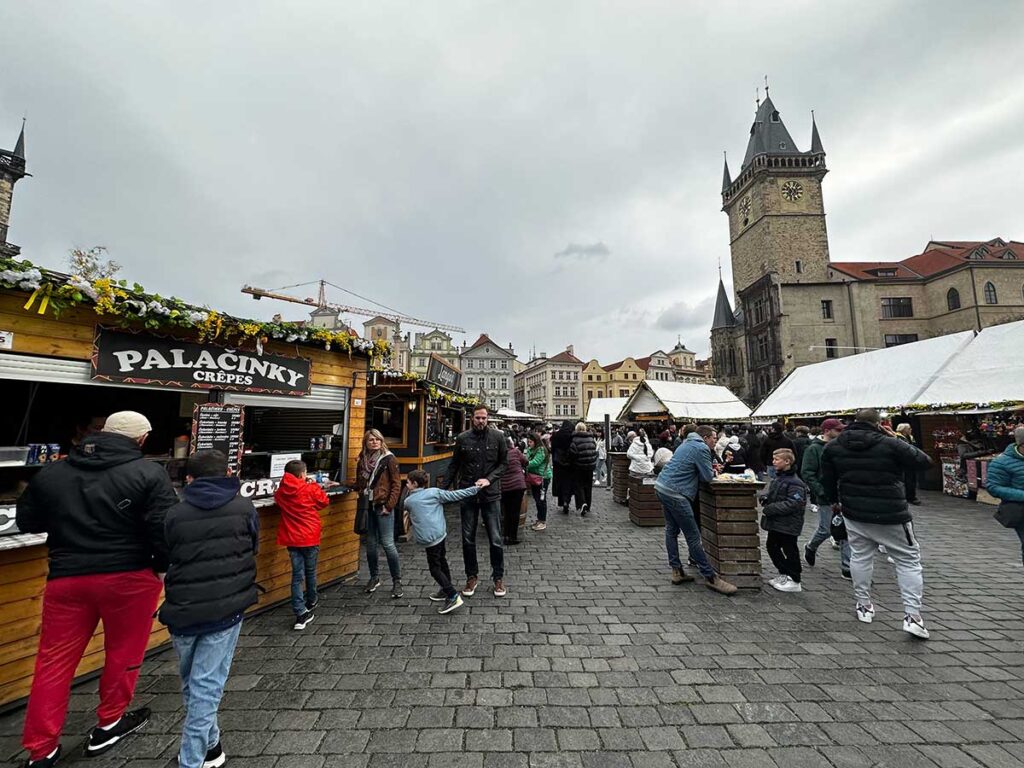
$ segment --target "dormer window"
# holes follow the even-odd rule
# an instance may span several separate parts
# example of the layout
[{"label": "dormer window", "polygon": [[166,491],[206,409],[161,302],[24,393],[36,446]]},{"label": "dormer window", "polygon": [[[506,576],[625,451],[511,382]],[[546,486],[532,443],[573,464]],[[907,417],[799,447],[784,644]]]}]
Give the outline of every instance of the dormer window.
[{"label": "dormer window", "polygon": [[879,269],[874,271],[877,277],[897,277],[897,269]]},{"label": "dormer window", "polygon": [[779,149],[782,150],[786,150],[787,148],[786,142],[780,142],[779,145]]},{"label": "dormer window", "polygon": [[968,257],[969,259],[974,260],[980,260],[989,254],[989,250],[986,246],[981,246],[972,252]]},{"label": "dormer window", "polygon": [[988,242],[989,244],[997,247],[1001,247],[1006,245],[1006,242],[998,237],[993,240]]},{"label": "dormer window", "polygon": [[1016,254],[1012,250],[1007,250],[1002,254],[1001,258],[1004,260],[1016,260],[1017,258]]},{"label": "dormer window", "polygon": [[780,118],[779,113],[777,110],[772,112],[770,119],[772,123],[780,123]]}]

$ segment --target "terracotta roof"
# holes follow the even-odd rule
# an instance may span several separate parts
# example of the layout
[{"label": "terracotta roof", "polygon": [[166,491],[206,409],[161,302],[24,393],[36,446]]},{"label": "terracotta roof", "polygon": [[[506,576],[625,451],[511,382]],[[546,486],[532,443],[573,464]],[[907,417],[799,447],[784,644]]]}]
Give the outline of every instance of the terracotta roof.
[{"label": "terracotta roof", "polygon": [[[1013,241],[1007,242],[997,238],[989,241],[930,241],[923,252],[900,261],[890,262],[831,262],[829,267],[859,280],[927,278],[970,262],[1015,260],[1024,261],[1024,243]],[[895,274],[878,275],[879,270],[895,270]]]},{"label": "terracotta roof", "polygon": [[625,361],[623,360],[606,366],[602,366],[606,372],[610,372],[616,370],[622,366]]},{"label": "terracotta roof", "polygon": [[643,358],[635,359],[636,364],[644,371],[648,371],[651,363],[651,355]]},{"label": "terracotta roof", "polygon": [[583,365],[583,362],[572,354],[567,351],[564,351],[550,358],[549,357],[549,362],[564,363],[575,363]]},{"label": "terracotta roof", "polygon": [[495,344],[486,333],[480,335],[476,342],[470,346],[468,351],[470,351],[488,343]]}]

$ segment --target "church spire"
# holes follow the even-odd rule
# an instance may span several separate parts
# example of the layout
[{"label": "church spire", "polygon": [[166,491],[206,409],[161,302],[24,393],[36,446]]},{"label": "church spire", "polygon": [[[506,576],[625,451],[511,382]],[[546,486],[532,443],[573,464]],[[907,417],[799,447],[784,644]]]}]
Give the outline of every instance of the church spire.
[{"label": "church spire", "polygon": [[25,120],[23,117],[23,124],[13,152],[13,155],[24,160],[25,158]]},{"label": "church spire", "polygon": [[724,165],[722,189],[723,194],[727,192],[732,183],[731,177],[725,152],[723,152]]},{"label": "church spire", "polygon": [[721,328],[729,328],[734,327],[736,323],[734,315],[722,278],[720,277],[712,327],[712,331]]},{"label": "church spire", "polygon": [[812,126],[811,149],[811,154],[825,154],[815,121],[814,111],[812,109]]}]

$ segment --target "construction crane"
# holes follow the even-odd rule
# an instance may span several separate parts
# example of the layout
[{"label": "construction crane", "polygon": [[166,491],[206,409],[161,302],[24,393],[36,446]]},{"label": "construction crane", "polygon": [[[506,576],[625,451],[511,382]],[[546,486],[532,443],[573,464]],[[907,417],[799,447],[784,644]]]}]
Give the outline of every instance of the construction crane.
[{"label": "construction crane", "polygon": [[[433,322],[416,318],[402,314],[390,308],[385,307],[385,311],[332,303],[327,301],[326,292],[327,285],[353,295],[359,295],[324,280],[319,280],[318,298],[301,298],[276,291],[315,284],[313,282],[298,284],[274,290],[267,290],[247,285],[243,286],[240,292],[250,295],[256,300],[264,298],[274,299],[301,304],[321,309],[325,308],[348,313],[381,317],[399,323],[464,333],[466,329],[453,325]],[[378,303],[365,297],[359,297],[374,303]]]}]

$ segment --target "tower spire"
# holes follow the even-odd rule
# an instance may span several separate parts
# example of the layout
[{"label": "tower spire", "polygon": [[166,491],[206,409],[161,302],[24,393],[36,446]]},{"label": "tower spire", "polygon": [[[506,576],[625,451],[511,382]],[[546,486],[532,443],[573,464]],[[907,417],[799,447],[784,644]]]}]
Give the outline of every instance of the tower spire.
[{"label": "tower spire", "polygon": [[723,172],[722,193],[725,194],[730,187],[732,182],[727,160],[727,153],[723,150],[723,155],[724,167]]},{"label": "tower spire", "polygon": [[811,154],[825,154],[816,124],[814,110],[811,110],[812,118],[812,126],[811,149]]},{"label": "tower spire", "polygon": [[766,100],[769,96],[769,83],[767,74],[764,76],[765,92]]},{"label": "tower spire", "polygon": [[26,118],[23,118],[23,124],[13,152],[14,156],[21,158],[23,161],[25,158],[25,128]]}]

